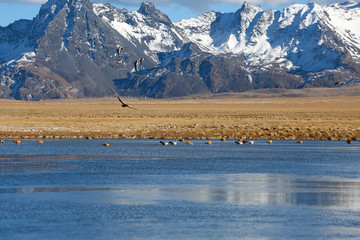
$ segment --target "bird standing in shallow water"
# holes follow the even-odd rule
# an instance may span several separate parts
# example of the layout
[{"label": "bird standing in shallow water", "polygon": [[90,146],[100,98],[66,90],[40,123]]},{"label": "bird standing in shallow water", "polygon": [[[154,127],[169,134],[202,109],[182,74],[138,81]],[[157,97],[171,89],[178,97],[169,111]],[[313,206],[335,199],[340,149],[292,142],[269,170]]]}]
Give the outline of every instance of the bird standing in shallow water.
[{"label": "bird standing in shallow water", "polygon": [[119,96],[118,99],[121,103],[122,105],[122,107],[126,107],[136,110],[136,109],[123,102],[120,98]]}]

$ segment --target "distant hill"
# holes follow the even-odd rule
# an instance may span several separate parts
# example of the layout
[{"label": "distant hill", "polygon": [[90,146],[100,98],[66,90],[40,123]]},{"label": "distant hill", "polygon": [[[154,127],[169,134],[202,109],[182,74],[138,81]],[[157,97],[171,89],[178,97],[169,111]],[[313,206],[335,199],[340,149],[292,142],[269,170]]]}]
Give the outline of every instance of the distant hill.
[{"label": "distant hill", "polygon": [[[281,11],[273,10],[263,10],[258,6],[246,2],[235,13],[207,12],[196,18],[173,22],[150,2],[143,2],[138,11],[131,12],[124,9],[118,9],[108,4],[94,4],[87,0],[50,0],[41,7],[38,15],[32,20],[20,20],[0,29],[0,98],[10,98],[28,100],[122,96],[139,96],[156,98],[177,97],[199,94],[235,93],[260,89],[299,89],[313,87],[323,87],[336,88],[360,84],[360,4],[353,2],[323,6],[314,3],[293,5]],[[141,58],[145,59],[135,67],[134,63]],[[335,86],[336,81],[341,81],[345,84]],[[118,46],[124,48],[117,53]]]}]

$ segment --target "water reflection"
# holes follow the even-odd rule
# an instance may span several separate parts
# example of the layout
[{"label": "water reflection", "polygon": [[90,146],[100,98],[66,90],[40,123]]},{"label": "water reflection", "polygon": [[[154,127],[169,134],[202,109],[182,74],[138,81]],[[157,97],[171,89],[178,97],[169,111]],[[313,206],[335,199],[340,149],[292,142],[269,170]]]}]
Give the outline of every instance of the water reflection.
[{"label": "water reflection", "polygon": [[61,192],[72,192],[93,191],[105,191],[112,190],[111,188],[99,187],[94,187],[74,186],[41,186],[37,187],[19,187],[11,188],[13,187],[5,188],[0,188],[0,194],[5,193],[12,194],[16,194],[23,193],[21,194],[31,193],[52,192],[52,193]]},{"label": "water reflection", "polygon": [[360,181],[344,179],[325,179],[313,177],[262,174],[250,175],[233,175],[216,178],[222,185],[208,188],[203,190],[203,195],[210,201],[221,201],[232,202],[242,204],[250,204],[257,205],[261,204],[270,205],[299,205],[314,206],[324,208],[351,209],[356,210],[360,210]]},{"label": "water reflection", "polygon": [[[228,175],[187,178],[183,176],[172,176],[173,180],[163,184],[155,184],[144,185],[130,184],[111,186],[52,186],[8,187],[0,188],[0,194],[58,193],[68,192],[68,197],[71,202],[73,198],[88,199],[97,200],[95,201],[116,204],[152,204],[162,201],[218,202],[224,202],[245,205],[268,205],[291,206],[305,206],[328,209],[341,210],[360,210],[360,181],[348,179],[326,179],[317,177],[284,175],[252,174],[241,174],[239,175]],[[185,184],[175,184],[180,182],[183,183],[191,180],[191,183]]]},{"label": "water reflection", "polygon": [[306,206],[330,209],[337,209],[360,210],[360,181],[356,180],[342,179],[326,179],[311,177],[280,175],[254,174],[256,175],[242,174],[244,175],[226,175],[202,178],[195,178],[200,184],[167,187],[159,186],[137,187],[112,191],[109,198],[113,203],[122,204],[123,195],[136,201],[141,200],[151,202],[169,200],[203,202],[225,202],[246,205],[270,205],[293,206]]},{"label": "water reflection", "polygon": [[[78,167],[77,160],[105,159],[109,160],[114,159],[141,160],[145,157],[141,156],[130,155],[98,155],[94,154],[90,155],[86,154],[0,154],[0,174],[8,174],[31,173],[37,173],[47,171],[64,171],[73,168]],[[159,157],[146,156],[147,159],[157,159],[161,157]]]}]

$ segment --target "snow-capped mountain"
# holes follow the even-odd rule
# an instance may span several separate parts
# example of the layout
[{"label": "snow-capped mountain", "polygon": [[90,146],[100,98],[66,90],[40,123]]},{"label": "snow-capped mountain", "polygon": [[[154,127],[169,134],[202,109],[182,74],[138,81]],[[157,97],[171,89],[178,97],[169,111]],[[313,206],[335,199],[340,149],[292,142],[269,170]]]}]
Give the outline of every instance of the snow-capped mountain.
[{"label": "snow-capped mountain", "polygon": [[[68,98],[112,96],[116,94],[155,97],[168,97],[202,93],[234,92],[260,88],[297,88],[313,86],[333,86],[338,79],[349,85],[360,84],[360,4],[355,1],[324,6],[313,3],[292,5],[282,11],[272,10],[263,10],[258,6],[246,3],[238,10],[232,13],[207,12],[195,18],[185,19],[179,22],[173,22],[150,2],[144,2],[137,11],[129,11],[115,8],[109,4],[94,4],[87,0],[50,0],[42,6],[38,15],[32,20],[19,20],[6,27],[0,27],[0,97],[33,100],[53,98]],[[146,58],[141,64],[134,65],[135,61],[141,58]],[[118,55],[116,51],[119,46],[124,47]]]}]

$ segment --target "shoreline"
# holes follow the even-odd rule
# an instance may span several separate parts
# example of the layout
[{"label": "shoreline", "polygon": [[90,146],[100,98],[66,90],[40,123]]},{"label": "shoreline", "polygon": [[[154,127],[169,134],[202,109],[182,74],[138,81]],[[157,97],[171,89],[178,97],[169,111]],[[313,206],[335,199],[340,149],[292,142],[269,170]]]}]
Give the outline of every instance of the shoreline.
[{"label": "shoreline", "polygon": [[304,131],[296,130],[297,134],[283,134],[285,132],[289,133],[289,129],[283,129],[284,132],[270,131],[262,135],[258,133],[259,129],[252,132],[245,132],[248,134],[227,134],[205,135],[201,133],[192,132],[180,134],[176,133],[171,134],[167,132],[152,134],[151,133],[146,135],[133,133],[129,132],[125,134],[113,133],[110,132],[106,133],[82,132],[42,132],[35,134],[34,133],[30,134],[27,132],[4,132],[0,131],[0,139],[4,140],[27,139],[168,139],[181,140],[179,139],[200,140],[219,140],[223,139],[228,140],[249,139],[262,140],[305,140],[342,141],[352,140],[353,141],[360,141],[360,137],[351,133],[340,135],[331,135],[326,132],[323,134],[320,132],[325,132],[320,129],[313,131]]}]

